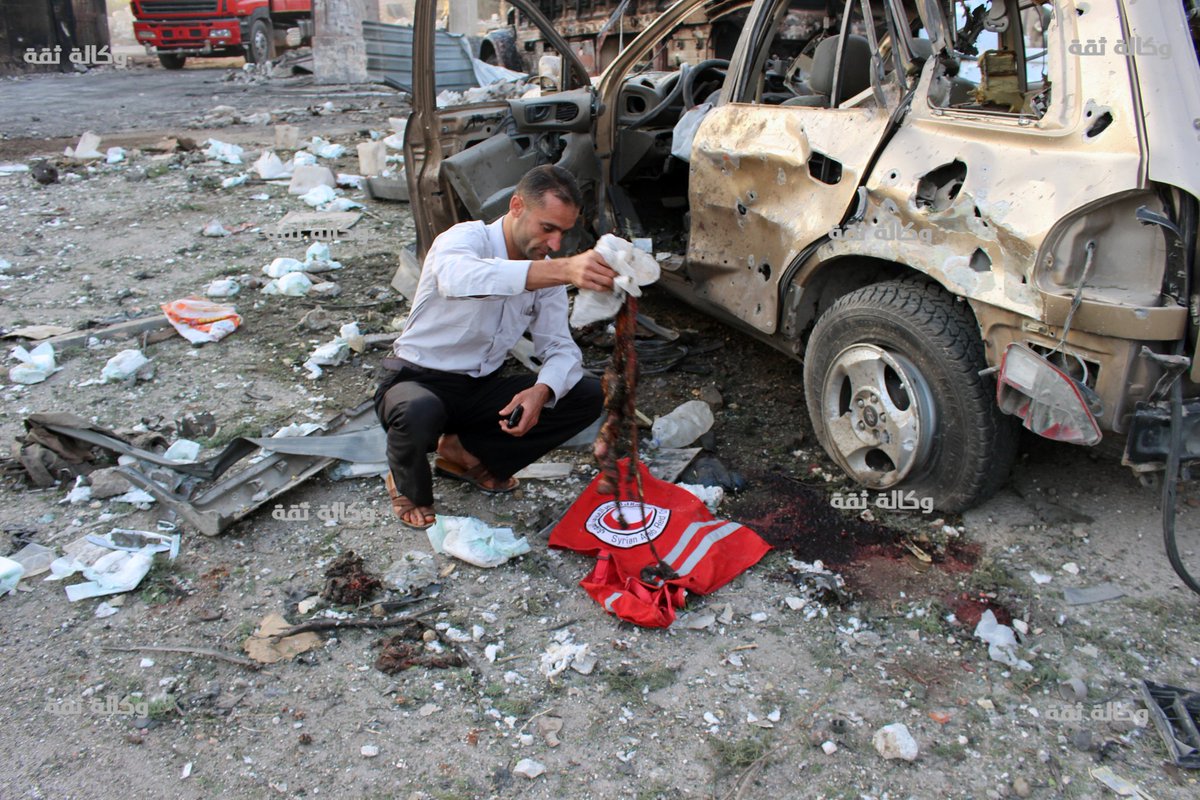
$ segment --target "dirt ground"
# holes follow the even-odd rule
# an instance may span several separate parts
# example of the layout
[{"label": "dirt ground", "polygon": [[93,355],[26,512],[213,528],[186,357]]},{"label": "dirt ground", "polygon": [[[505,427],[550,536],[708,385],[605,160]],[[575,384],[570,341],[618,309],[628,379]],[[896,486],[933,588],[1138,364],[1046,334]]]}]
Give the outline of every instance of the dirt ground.
[{"label": "dirt ground", "polygon": [[[121,597],[67,601],[62,583],[28,579],[0,602],[0,798],[132,797],[627,798],[962,798],[1115,796],[1092,772],[1106,768],[1157,799],[1197,797],[1197,773],[1174,766],[1139,697],[1141,680],[1200,689],[1198,602],[1172,573],[1162,552],[1158,488],[1143,486],[1109,454],[1026,440],[1009,484],[992,500],[959,518],[909,511],[839,512],[830,499],[851,489],[814,441],[802,398],[800,365],[653,292],[642,309],[699,348],[673,370],[642,378],[638,407],[651,418],[699,396],[715,407],[709,453],[746,482],[718,511],[751,527],[776,547],[761,563],[709,597],[696,597],[669,630],[640,629],[611,618],[578,587],[590,559],[546,548],[546,530],[596,473],[587,453],[558,450],[548,458],[574,466],[567,479],[526,482],[514,496],[493,498],[438,480],[438,509],[508,526],[529,539],[533,552],[488,571],[436,555],[440,594],[412,605],[447,663],[386,674],[376,666],[386,638],[406,635],[425,656],[421,629],[323,631],[313,649],[256,670],[208,655],[137,650],[144,646],[201,648],[244,657],[243,642],[272,613],[293,623],[340,614],[370,618],[370,605],[297,606],[322,590],[330,563],[351,550],[379,575],[410,551],[432,552],[425,535],[404,529],[389,517],[381,481],[317,476],[282,499],[316,509],[356,504],[358,519],[276,520],[267,506],[216,538],[183,528],[178,559],[159,558],[138,589]],[[390,284],[399,250],[414,238],[409,207],[346,194],[367,206],[350,236],[331,245],[340,295],[322,300],[262,295],[252,284],[273,257],[303,257],[305,244],[271,239],[265,231],[286,212],[307,208],[282,185],[256,180],[221,189],[273,142],[272,124],[287,123],[347,147],[334,172],[357,172],[354,146],[404,110],[403,97],[374,87],[316,87],[302,78],[245,84],[227,69],[144,69],[0,80],[0,163],[51,160],[60,181],[42,186],[27,173],[0,175],[0,326],[104,327],[202,290],[217,278],[238,278],[241,327],[221,342],[194,347],[176,335],[141,348],[154,365],[153,378],[133,384],[98,382],[105,363],[137,338],[62,353],[58,371],[41,384],[0,386],[0,440],[13,444],[31,413],[68,411],[105,427],[178,436],[178,422],[208,412],[217,425],[202,438],[205,457],[236,436],[267,434],[293,422],[321,421],[370,397],[381,350],[369,351],[313,380],[300,365],[344,323],[356,321],[364,334],[387,333],[408,308]],[[67,485],[36,490],[10,460],[0,464],[0,555],[33,542],[55,548],[116,527],[153,531],[165,512],[108,499],[70,504]],[[972,632],[988,609],[1019,630],[1027,671],[996,662]],[[246,166],[213,163],[200,153],[153,154],[148,146],[167,135],[234,142],[246,148]],[[88,128],[128,151],[124,162],[79,165],[59,155]],[[1200,491],[1184,485],[1177,519],[1185,558],[1200,566]],[[920,748],[916,760],[885,760],[872,743],[876,730],[903,722]],[[546,676],[542,654],[566,643],[589,645],[595,668]],[[1063,590],[1109,583],[1125,596],[1091,605],[1067,605]],[[241,115],[270,112],[270,123],[198,127],[221,104]],[[212,219],[242,231],[221,239],[200,235]],[[301,318],[322,308],[333,326],[316,331]],[[608,357],[602,344],[584,343],[588,363]],[[844,581],[810,572],[817,559]],[[545,769],[530,779],[527,758]]]}]

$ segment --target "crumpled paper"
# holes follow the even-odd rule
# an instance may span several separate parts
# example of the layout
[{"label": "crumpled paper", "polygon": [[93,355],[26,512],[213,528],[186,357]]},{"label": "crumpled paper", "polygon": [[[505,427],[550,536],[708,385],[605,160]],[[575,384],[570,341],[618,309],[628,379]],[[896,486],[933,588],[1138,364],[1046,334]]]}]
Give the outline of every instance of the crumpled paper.
[{"label": "crumpled paper", "polygon": [[642,293],[640,287],[656,282],[660,276],[660,269],[656,260],[649,254],[637,248],[630,242],[610,234],[604,234],[596,244],[595,249],[618,275],[611,292],[580,290],[575,299],[570,321],[571,327],[578,328],[615,316],[623,304],[626,294],[639,298]]},{"label": "crumpled paper", "polygon": [[452,556],[479,567],[488,568],[499,566],[515,556],[530,552],[530,545],[524,537],[516,538],[511,528],[492,528],[475,518],[438,515],[435,524],[427,530],[428,539],[435,552]]}]

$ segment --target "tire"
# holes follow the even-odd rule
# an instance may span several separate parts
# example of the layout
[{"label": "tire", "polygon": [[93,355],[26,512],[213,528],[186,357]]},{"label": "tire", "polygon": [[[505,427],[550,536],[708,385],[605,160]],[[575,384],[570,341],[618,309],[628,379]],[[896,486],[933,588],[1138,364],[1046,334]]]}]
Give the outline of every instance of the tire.
[{"label": "tire", "polygon": [[505,29],[499,29],[489,32],[481,45],[480,59],[493,66],[501,66],[514,71],[527,71],[524,65],[512,31]]},{"label": "tire", "polygon": [[899,280],[874,284],[843,296],[820,317],[807,344],[804,367],[805,394],[812,422],[822,447],[854,480],[872,491],[913,490],[919,498],[931,497],[935,508],[958,513],[983,501],[1004,483],[1015,456],[1019,431],[1013,418],[1001,413],[995,403],[995,380],[978,375],[987,365],[977,326],[967,307],[934,283]]},{"label": "tire", "polygon": [[244,56],[247,63],[259,64],[268,62],[274,58],[275,52],[272,28],[266,19],[255,19],[250,28],[249,38],[244,47]]},{"label": "tire", "polygon": [[158,59],[163,67],[168,70],[182,70],[186,61],[186,56],[166,53],[158,53]]}]

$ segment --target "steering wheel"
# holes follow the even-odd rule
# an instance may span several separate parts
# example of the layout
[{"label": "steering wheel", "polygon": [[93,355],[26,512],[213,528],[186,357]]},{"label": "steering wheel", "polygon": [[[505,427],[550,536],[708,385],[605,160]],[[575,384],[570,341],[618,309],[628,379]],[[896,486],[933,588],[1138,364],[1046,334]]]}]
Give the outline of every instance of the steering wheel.
[{"label": "steering wheel", "polygon": [[[681,80],[685,111],[689,110],[697,105],[720,88],[724,81],[727,69],[730,62],[725,59],[709,59],[700,62],[685,73]],[[715,81],[716,85],[704,92],[702,97],[697,98],[696,89],[705,85],[700,78],[706,73],[712,73],[713,77],[708,79],[708,83]]]},{"label": "steering wheel", "polygon": [[646,124],[677,101],[682,93],[688,72],[686,65],[679,72],[667,79],[672,82],[669,90],[661,101],[645,112],[624,123],[625,129],[636,129]]}]

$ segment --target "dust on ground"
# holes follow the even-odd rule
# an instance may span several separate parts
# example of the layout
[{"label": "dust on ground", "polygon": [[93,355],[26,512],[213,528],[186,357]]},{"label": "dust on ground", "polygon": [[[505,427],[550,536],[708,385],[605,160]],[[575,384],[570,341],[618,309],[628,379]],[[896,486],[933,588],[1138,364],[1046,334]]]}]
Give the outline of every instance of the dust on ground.
[{"label": "dust on ground", "polygon": [[[746,483],[718,512],[755,528],[778,548],[748,572],[709,597],[694,597],[676,627],[643,630],[610,618],[576,585],[591,567],[586,558],[546,548],[546,529],[596,474],[587,454],[559,450],[548,458],[573,466],[567,479],[525,482],[513,496],[493,498],[438,480],[438,509],[508,526],[531,540],[532,553],[489,571],[436,555],[437,596],[395,610],[424,616],[415,628],[322,630],[318,645],[257,671],[206,655],[136,650],[143,645],[202,648],[234,655],[270,613],[296,623],[343,613],[361,619],[399,595],[382,589],[357,607],[317,601],[336,559],[353,550],[367,571],[382,576],[408,552],[431,552],[426,537],[394,522],[380,480],[314,478],[282,499],[314,509],[357,507],[351,518],[274,519],[268,507],[213,539],[185,530],[179,558],[163,559],[110,617],[97,617],[101,599],[68,603],[61,584],[34,579],[3,600],[0,786],[11,797],[96,797],[119,785],[131,797],[412,797],[417,798],[1104,797],[1092,770],[1105,766],[1157,798],[1194,797],[1197,777],[1172,765],[1137,696],[1139,680],[1200,687],[1195,600],[1175,578],[1161,552],[1157,496],[1107,456],[1030,441],[1008,485],[996,498],[960,518],[874,508],[860,514],[832,509],[830,499],[852,491],[813,440],[802,398],[800,365],[655,293],[642,310],[704,346],[671,371],[642,378],[638,407],[652,418],[700,396],[715,408],[710,452]],[[0,438],[12,443],[31,412],[69,411],[104,426],[177,436],[181,419],[210,412],[217,425],[202,441],[207,457],[235,437],[326,418],[371,396],[381,350],[368,351],[312,380],[301,366],[312,350],[354,320],[365,334],[393,332],[408,306],[390,285],[398,250],[414,238],[408,206],[364,200],[366,213],[348,238],[331,244],[341,294],[325,301],[262,295],[252,284],[275,256],[303,257],[304,244],[269,238],[269,225],[303,205],[281,185],[254,180],[223,190],[220,181],[247,171],[188,151],[153,155],[147,147],[166,134],[241,143],[250,163],[274,138],[267,123],[191,128],[220,104],[246,116],[261,112],[347,147],[350,155],[328,162],[335,172],[356,172],[353,148],[404,108],[402,99],[285,81],[239,87],[227,70],[46,76],[0,83],[5,115],[0,161],[56,161],[61,181],[42,187],[26,173],[0,177],[0,257],[12,264],[0,277],[0,319],[7,330],[27,323],[102,328],[232,276],[247,285],[233,301],[244,323],[223,341],[194,348],[177,336],[141,348],[154,364],[154,378],[133,384],[96,382],[106,361],[137,339],[71,351],[45,383],[0,388]],[[54,547],[116,527],[153,530],[163,512],[109,500],[67,504],[67,485],[37,491],[8,469],[0,487],[0,554],[32,542]],[[993,661],[972,631],[986,609],[1019,628],[1028,672]],[[121,164],[76,165],[55,156],[88,127],[129,151]],[[915,762],[883,760],[872,743],[876,730],[899,721],[920,746]],[[542,655],[560,644],[588,645],[595,668],[546,676]],[[1178,516],[1183,547],[1196,556],[1200,498],[1188,487]],[[1109,582],[1126,596],[1096,605],[1067,606],[1062,590]],[[222,239],[200,235],[212,219],[245,230]],[[333,323],[317,330],[301,319],[317,308]],[[601,363],[608,350],[586,343],[585,359]],[[114,113],[113,98],[149,98]]]}]

